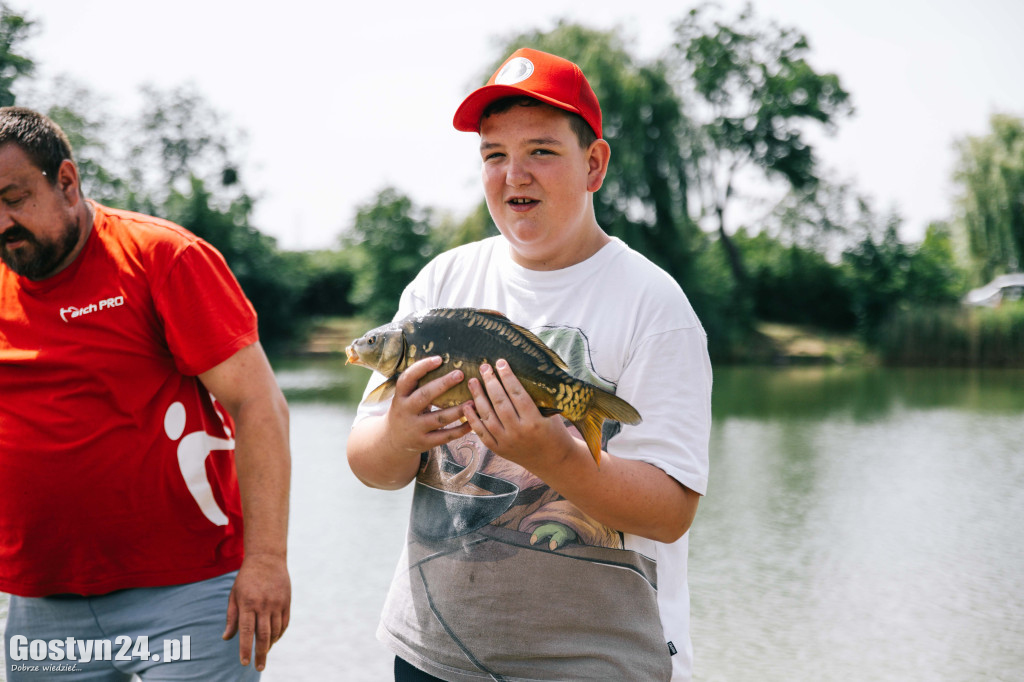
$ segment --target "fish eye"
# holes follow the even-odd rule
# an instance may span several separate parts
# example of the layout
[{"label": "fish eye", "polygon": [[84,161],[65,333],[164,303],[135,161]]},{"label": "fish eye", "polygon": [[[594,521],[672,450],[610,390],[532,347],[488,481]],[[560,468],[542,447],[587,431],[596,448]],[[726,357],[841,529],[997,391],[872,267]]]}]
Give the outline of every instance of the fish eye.
[{"label": "fish eye", "polygon": [[377,339],[376,335],[371,335],[367,340],[367,344],[371,346],[375,344]]}]

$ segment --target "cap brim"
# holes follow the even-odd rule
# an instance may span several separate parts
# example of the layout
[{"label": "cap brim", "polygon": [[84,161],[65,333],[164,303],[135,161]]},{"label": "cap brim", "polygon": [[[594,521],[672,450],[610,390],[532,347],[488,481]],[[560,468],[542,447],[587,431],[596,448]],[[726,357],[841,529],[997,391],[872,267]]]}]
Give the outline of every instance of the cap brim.
[{"label": "cap brim", "polygon": [[454,115],[453,124],[457,130],[467,132],[480,132],[480,121],[484,111],[492,102],[510,96],[526,96],[546,103],[564,110],[582,115],[579,110],[564,103],[529,90],[511,85],[497,85],[493,84],[484,86],[471,93],[461,104]]}]

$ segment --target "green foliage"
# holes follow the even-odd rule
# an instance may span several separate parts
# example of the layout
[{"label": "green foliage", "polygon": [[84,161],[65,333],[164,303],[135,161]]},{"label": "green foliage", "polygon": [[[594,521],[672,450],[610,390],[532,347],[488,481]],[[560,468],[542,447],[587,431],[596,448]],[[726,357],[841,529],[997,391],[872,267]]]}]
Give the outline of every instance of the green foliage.
[{"label": "green foliage", "polygon": [[359,250],[360,256],[355,263],[355,279],[351,301],[364,313],[376,319],[388,319],[394,314],[404,287],[434,255],[433,246],[430,239],[431,227],[431,214],[429,210],[416,207],[411,199],[392,188],[385,188],[379,192],[374,201],[359,208],[351,232],[343,241],[344,247]]},{"label": "green foliage", "polygon": [[587,76],[603,107],[603,135],[613,151],[606,180],[595,196],[595,214],[602,227],[651,259],[682,285],[708,333],[712,356],[719,359],[730,358],[752,326],[751,307],[741,293],[695,220],[690,205],[695,150],[693,125],[671,81],[671,69],[665,59],[642,64],[631,55],[617,31],[599,31],[561,22],[552,31],[520,33],[503,40],[499,58],[488,70],[488,76],[509,53],[524,45],[563,56],[578,64]]},{"label": "green foliage", "polygon": [[878,232],[879,219],[875,214],[868,199],[847,183],[833,181],[823,177],[812,186],[791,190],[776,206],[763,224],[763,230],[786,244],[798,246],[821,254],[831,262],[838,262],[842,252],[855,246],[869,235]]},{"label": "green foliage", "polygon": [[753,307],[750,297],[740,295],[738,284],[732,275],[722,249],[706,248],[695,253],[692,258],[687,278],[696,284],[685,288],[686,295],[698,315],[707,334],[709,353],[713,362],[725,362],[743,359],[753,317]]},{"label": "green foliage", "polygon": [[966,137],[955,144],[959,155],[954,177],[961,189],[957,202],[959,214],[955,225],[966,248],[971,274],[976,284],[987,282],[997,275],[1021,270],[1024,266],[1024,118],[996,114],[990,118],[991,132],[986,136]]},{"label": "green foliage", "polygon": [[15,104],[16,98],[12,89],[16,81],[25,76],[32,75],[35,65],[33,60],[19,53],[23,42],[32,34],[34,22],[11,10],[6,3],[0,2],[0,106],[10,106]]},{"label": "green foliage", "polygon": [[856,324],[852,298],[841,269],[837,266],[828,262],[822,254],[796,245],[786,245],[763,232],[751,237],[742,228],[735,236],[736,244],[749,268],[750,285],[755,316],[762,320],[814,326],[834,331],[851,331]]},{"label": "green foliage", "polygon": [[885,320],[896,313],[918,307],[956,303],[964,291],[964,278],[953,261],[948,232],[940,225],[933,225],[924,243],[918,249],[901,242],[898,237],[899,218],[891,215],[882,230],[868,235],[854,248],[843,254],[848,281],[847,287],[851,295],[859,329],[866,340],[872,343],[879,341],[879,329]]},{"label": "green foliage", "polygon": [[235,202],[251,203],[239,172],[241,163],[236,156],[245,144],[240,133],[224,124],[218,114],[193,87],[179,87],[165,91],[147,86],[142,88],[143,106],[140,115],[127,126],[126,135],[128,151],[124,163],[127,169],[127,183],[131,190],[124,200],[131,209],[146,212],[155,212],[173,192],[188,193],[194,177],[200,179],[211,192],[210,199],[222,211]]},{"label": "green foliage", "polygon": [[901,293],[906,285],[906,275],[909,268],[910,253],[908,247],[898,239],[899,218],[893,216],[888,219],[880,236],[870,234],[854,248],[844,253],[843,258],[846,265],[853,306],[860,331],[869,342],[877,340],[877,330],[882,321],[894,310],[901,297]]},{"label": "green foliage", "polygon": [[968,290],[968,277],[966,272],[957,264],[949,225],[942,222],[933,222],[927,229],[923,242],[913,251],[907,275],[907,287],[904,292],[905,298],[916,303],[926,305],[944,305],[957,303]]},{"label": "green foliage", "polygon": [[357,310],[350,300],[355,278],[356,268],[354,264],[355,250],[321,250],[316,251],[285,254],[296,260],[295,268],[304,273],[303,279],[305,283],[297,305],[300,315],[310,318],[325,316],[352,316]]}]

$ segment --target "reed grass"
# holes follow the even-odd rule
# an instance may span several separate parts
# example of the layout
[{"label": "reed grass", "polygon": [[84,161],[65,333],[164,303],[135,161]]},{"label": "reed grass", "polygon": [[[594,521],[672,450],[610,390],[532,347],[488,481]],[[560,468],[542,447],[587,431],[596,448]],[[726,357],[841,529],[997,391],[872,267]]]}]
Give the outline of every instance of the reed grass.
[{"label": "reed grass", "polygon": [[1011,367],[1024,367],[1024,302],[1011,302],[997,308],[921,307],[898,311],[882,325],[878,340],[878,352],[886,364],[924,366]]}]

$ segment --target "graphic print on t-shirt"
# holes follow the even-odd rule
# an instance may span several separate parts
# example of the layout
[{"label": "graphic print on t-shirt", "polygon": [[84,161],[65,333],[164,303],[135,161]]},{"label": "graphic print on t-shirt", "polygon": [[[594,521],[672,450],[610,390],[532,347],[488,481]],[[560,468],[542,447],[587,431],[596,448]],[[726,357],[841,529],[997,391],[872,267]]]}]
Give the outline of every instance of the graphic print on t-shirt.
[{"label": "graphic print on t-shirt", "polygon": [[[487,525],[513,529],[528,534],[531,544],[543,543],[553,550],[570,543],[619,549],[623,547],[621,534],[595,521],[559,495],[526,469],[491,453],[474,434],[470,434],[431,451],[418,477],[412,519],[412,530],[425,539],[436,540],[468,533]],[[566,361],[570,374],[613,393],[614,385],[598,376],[590,367],[588,342],[580,329],[546,328],[538,332],[543,341]],[[602,447],[607,447],[608,439],[622,428],[619,423],[607,420],[604,428]],[[579,432],[568,422],[567,427],[579,438]]]},{"label": "graphic print on t-shirt", "polygon": [[[165,414],[164,423],[165,433],[170,440],[176,441],[180,438],[177,449],[178,465],[189,492],[206,518],[215,525],[222,526],[229,524],[229,519],[217,503],[206,470],[206,459],[213,451],[234,449],[234,438],[220,438],[199,430],[183,436],[187,417],[184,405],[177,401],[169,406]],[[218,416],[222,417],[222,424],[227,431],[222,415],[217,411]],[[211,394],[210,399],[215,400]]]},{"label": "graphic print on t-shirt", "polygon": [[[471,434],[429,452],[416,480],[411,513],[408,552],[411,605],[393,604],[397,613],[432,614],[415,622],[414,636],[441,666],[479,671],[495,680],[548,678],[553,672],[566,674],[563,679],[620,679],[625,670],[638,679],[667,679],[671,664],[657,616],[657,569],[655,559],[624,548],[624,538],[620,532],[592,519],[526,469],[487,450],[475,435]],[[613,392],[616,386],[593,372],[586,336],[579,329],[543,328],[537,334],[566,361],[570,374]],[[606,421],[602,447],[623,427]],[[466,612],[472,595],[478,595],[486,614]],[[646,614],[625,626],[613,614]],[[574,651],[566,651],[564,633],[571,626]],[[392,635],[403,637],[397,623]],[[628,626],[630,637],[618,636]],[[589,596],[580,600],[581,589]]]}]

